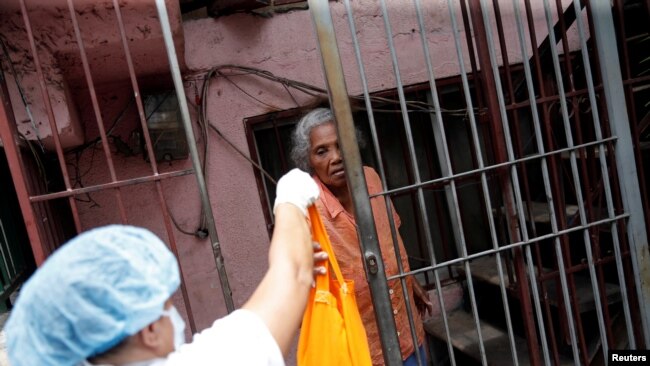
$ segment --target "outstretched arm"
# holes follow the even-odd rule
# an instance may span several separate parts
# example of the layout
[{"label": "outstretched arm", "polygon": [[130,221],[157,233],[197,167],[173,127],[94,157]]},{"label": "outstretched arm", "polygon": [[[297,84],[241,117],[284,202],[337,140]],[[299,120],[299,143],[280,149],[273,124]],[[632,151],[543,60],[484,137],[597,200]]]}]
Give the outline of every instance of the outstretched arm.
[{"label": "outstretched arm", "polygon": [[278,182],[276,203],[274,208],[275,218],[275,228],[273,233],[269,255],[269,269],[253,294],[243,307],[256,313],[264,322],[282,351],[286,355],[301,321],[313,279],[314,255],[310,231],[305,214],[307,206],[315,201],[319,191],[314,181],[308,174],[294,169]]}]

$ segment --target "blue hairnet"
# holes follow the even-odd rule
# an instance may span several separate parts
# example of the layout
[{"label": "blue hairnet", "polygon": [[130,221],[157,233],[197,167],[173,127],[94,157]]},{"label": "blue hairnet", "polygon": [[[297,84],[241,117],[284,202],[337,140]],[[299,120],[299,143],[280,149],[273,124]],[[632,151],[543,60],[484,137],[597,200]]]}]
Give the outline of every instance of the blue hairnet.
[{"label": "blue hairnet", "polygon": [[23,287],[5,328],[9,360],[12,366],[75,365],[89,357],[109,350],[127,337],[136,333],[160,317],[165,303],[176,290],[180,283],[178,264],[174,256],[160,239],[148,230],[128,226],[112,225],[88,231],[78,236],[57,250],[35,273]]}]

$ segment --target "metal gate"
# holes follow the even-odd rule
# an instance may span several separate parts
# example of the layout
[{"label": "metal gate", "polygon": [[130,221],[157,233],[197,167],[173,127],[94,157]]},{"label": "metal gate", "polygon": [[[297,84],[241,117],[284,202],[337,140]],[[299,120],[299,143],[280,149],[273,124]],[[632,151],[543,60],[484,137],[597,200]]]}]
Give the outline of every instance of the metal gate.
[{"label": "metal gate", "polygon": [[[173,253],[178,257],[173,218],[169,212],[162,183],[171,178],[194,174],[200,196],[205,231],[204,236],[209,236],[219,276],[227,310],[233,312],[234,306],[206,187],[194,133],[190,120],[167,9],[164,0],[155,1],[164,40],[164,46],[169,59],[169,71],[176,91],[181,117],[182,127],[185,132],[193,169],[160,172],[154,149],[154,144],[143,99],[133,61],[120,3],[116,0],[111,3],[117,22],[115,32],[119,35],[132,88],[133,99],[137,107],[149,167],[149,171],[132,178],[118,177],[114,162],[116,153],[111,150],[109,139],[110,131],[106,128],[100,108],[81,29],[79,25],[79,14],[84,13],[76,8],[72,0],[67,0],[67,9],[72,25],[87,88],[97,124],[98,139],[90,143],[99,145],[104,156],[108,174],[108,182],[79,187],[72,184],[69,162],[62,147],[49,89],[37,48],[32,21],[24,0],[20,0],[20,11],[30,48],[27,60],[33,63],[52,134],[58,169],[63,185],[59,190],[46,189],[43,177],[36,174],[41,164],[32,142],[18,132],[7,86],[9,82],[0,71],[0,134],[29,238],[30,245],[37,265],[41,264],[49,254],[65,241],[60,214],[53,213],[52,205],[63,200],[68,201],[64,211],[69,211],[76,234],[87,229],[81,219],[77,207],[77,198],[83,198],[89,193],[105,191],[114,193],[114,201],[121,223],[129,224],[129,211],[126,207],[122,192],[129,187],[150,184],[154,185],[167,238],[163,238],[169,245]],[[194,334],[197,329],[184,281],[181,281],[181,291],[190,329]],[[13,69],[11,58],[5,53],[7,64]],[[28,103],[23,99],[24,106],[31,118]]]},{"label": "metal gate", "polygon": [[[382,16],[400,110],[394,122],[404,131],[407,148],[403,163],[411,181],[385,190],[380,196],[412,195],[428,263],[409,272],[387,279],[381,265],[378,271],[366,268],[387,365],[402,365],[386,281],[403,281],[409,276],[429,275],[441,314],[424,325],[431,341],[433,362],[445,364],[607,364],[609,349],[646,349],[650,347],[650,278],[647,233],[633,150],[636,141],[631,137],[610,1],[449,0],[435,10],[448,12],[451,29],[444,29],[453,39],[460,78],[455,86],[461,96],[471,167],[458,168],[458,141],[445,130],[450,127],[435,71],[437,54],[431,53],[426,19],[434,14],[424,11],[422,1],[387,3],[413,7],[417,21],[408,27],[421,43],[430,94],[424,110],[429,119],[432,134],[422,137],[436,148],[430,157],[416,152],[412,105],[405,95],[391,21],[391,7],[381,0],[378,16]],[[353,193],[362,250],[367,260],[380,256],[344,75],[328,1],[309,0],[319,44],[332,108],[335,114],[349,183]],[[364,68],[363,44],[351,0],[343,0],[351,41],[357,63],[354,67],[360,76],[382,185],[388,186],[386,170],[389,164],[382,156],[373,107]],[[464,306],[448,309],[444,286],[460,282],[464,293]],[[462,204],[460,189],[469,179],[478,187],[473,209]],[[433,221],[430,207],[440,204],[430,192],[441,189],[445,218]],[[485,244],[468,247],[469,232],[485,228]],[[435,160],[438,168],[433,177],[425,178],[422,169],[425,159]],[[506,41],[504,21],[513,21],[516,42]],[[544,18],[543,27],[536,28],[535,16]],[[446,240],[434,233],[447,231],[451,234]],[[522,62],[509,62],[515,54]],[[440,247],[449,249],[440,258]]]}]

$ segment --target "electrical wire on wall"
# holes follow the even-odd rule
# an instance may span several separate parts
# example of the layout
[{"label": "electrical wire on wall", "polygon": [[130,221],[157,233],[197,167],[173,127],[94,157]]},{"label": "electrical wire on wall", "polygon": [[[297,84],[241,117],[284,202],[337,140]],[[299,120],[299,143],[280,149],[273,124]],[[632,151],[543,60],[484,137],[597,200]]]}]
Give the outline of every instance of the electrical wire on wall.
[{"label": "electrical wire on wall", "polygon": [[[327,99],[327,90],[307,83],[277,76],[268,71],[252,67],[228,64],[215,67],[205,72],[200,79],[196,73],[193,77],[186,77],[185,81],[191,81],[195,83],[199,80],[203,82],[200,95],[195,100],[199,104],[197,121],[199,125],[204,142],[204,159],[202,163],[204,171],[209,157],[209,140],[207,136],[207,127],[211,129],[240,155],[244,158],[274,184],[276,184],[275,179],[265,170],[231,142],[207,117],[207,105],[209,98],[209,90],[211,81],[216,78],[221,78],[245,95],[260,104],[274,111],[279,111],[283,109],[266,102],[255,96],[236,83],[232,78],[238,76],[253,76],[281,84],[298,108],[303,108],[290,90],[295,90],[311,97],[322,99]],[[435,113],[434,106],[422,101],[407,101],[408,112]],[[399,100],[377,96],[369,97],[373,103],[381,105],[399,105]],[[442,113],[455,116],[466,117],[468,113],[466,109],[441,109]],[[360,111],[366,108],[362,107],[363,96],[349,96]],[[372,108],[375,112],[384,113],[402,113],[394,109]],[[481,110],[474,108],[475,113],[484,113],[485,109]],[[202,224],[205,216],[202,213]]]},{"label": "electrical wire on wall", "polygon": [[[32,114],[31,109],[19,79],[18,74],[10,57],[10,54],[7,48],[5,39],[0,36],[0,45],[3,51],[3,58],[11,71],[12,77],[13,77],[22,102],[24,106],[32,128],[38,142],[41,152],[45,152],[45,151],[40,135],[39,130],[36,126],[34,118]],[[0,72],[4,72],[4,62],[0,62]],[[27,142],[27,139],[21,134],[21,135]]]}]

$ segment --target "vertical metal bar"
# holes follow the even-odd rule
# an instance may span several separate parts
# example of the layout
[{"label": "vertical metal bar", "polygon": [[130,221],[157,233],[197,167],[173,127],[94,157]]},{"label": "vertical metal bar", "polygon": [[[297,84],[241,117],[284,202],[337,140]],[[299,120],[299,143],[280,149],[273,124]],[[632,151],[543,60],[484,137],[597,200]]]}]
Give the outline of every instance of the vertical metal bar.
[{"label": "vertical metal bar", "polygon": [[[522,20],[519,5],[519,0],[513,0],[514,9],[514,13],[524,70],[526,83],[531,109],[537,147],[540,154],[545,153],[544,144],[539,118],[532,75],[528,61],[529,57],[527,53],[527,49]],[[554,243],[560,276],[560,280],[562,292],[565,302],[565,309],[568,320],[568,324],[574,361],[575,365],[579,365],[580,361],[574,324],[574,319],[571,307],[568,303],[570,298],[567,283],[566,273],[559,238],[555,235]],[[547,198],[552,233],[556,235],[558,231],[557,219],[555,213],[552,191],[550,187],[550,181],[548,168],[546,158],[542,158],[541,163],[545,194]]]},{"label": "vertical metal bar", "polygon": [[[573,70],[571,64],[571,53],[566,32],[567,31],[565,19],[566,14],[572,11],[576,14],[576,18],[580,18],[580,12],[575,13],[575,9],[569,6],[565,13],[561,1],[555,0],[558,17],[557,22],[553,28],[555,37],[559,34],[564,52],[564,58],[563,63],[570,92],[575,92]],[[585,223],[593,219],[592,198],[594,194],[591,188],[590,178],[587,163],[590,158],[591,154],[585,152],[585,149],[581,149],[576,152],[580,157],[580,168],[578,175],[581,173],[583,178],[581,182],[584,186],[586,197],[584,201],[586,208]],[[580,348],[580,354],[584,364],[589,363],[589,352],[587,348],[587,342],[582,324],[582,320],[579,315],[576,319],[577,337]],[[583,130],[580,118],[579,104],[576,101],[577,98],[575,94],[571,97],[571,103],[574,121],[574,126],[576,131],[575,136],[578,145],[582,144],[582,140]],[[569,298],[563,298],[573,306],[573,310],[576,314],[580,315],[580,307],[578,304],[579,299],[576,295],[576,289],[573,271],[568,274]],[[572,267],[571,258],[571,245],[563,245],[563,251],[564,255],[569,261],[569,266]],[[591,253],[591,242],[585,242],[585,253]],[[589,254],[587,256],[593,260],[593,255]],[[597,245],[598,237],[594,241]],[[592,228],[589,231],[598,229]],[[559,32],[554,32],[559,28]],[[556,44],[551,44],[553,48]],[[549,36],[549,40],[553,39]],[[564,211],[564,207],[560,208]]]},{"label": "vertical metal bar", "polygon": [[[484,163],[474,111],[470,88],[465,67],[465,63],[459,37],[459,33],[456,18],[456,14],[451,0],[447,1],[451,21],[453,34],[465,99],[470,125],[473,144],[477,162],[481,171],[481,185],[482,187],[486,213],[491,236],[492,245],[494,250],[498,249],[497,231],[494,222],[495,219],[492,210],[492,206]],[[507,293],[504,277],[502,260],[500,250],[496,255],[496,260],[499,277],[499,282],[504,309],[513,365],[517,366],[519,361],[517,355]]]},{"label": "vertical metal bar", "polygon": [[[0,256],[7,271],[8,282],[10,282],[12,277],[16,272],[15,265],[13,264],[13,260],[11,260],[12,265],[11,270],[7,261],[7,256],[11,257],[11,251],[9,247],[9,241],[8,241],[5,233],[4,226],[2,223],[2,220],[0,220],[0,232],[2,235],[3,240],[0,244]],[[7,254],[5,254],[4,246],[8,247],[7,248]]]},{"label": "vertical metal bar", "polygon": [[[594,127],[597,141],[603,139],[598,111],[595,107],[597,104],[586,38],[582,17],[578,16],[577,19],[579,37],[586,77],[593,119]],[[616,222],[612,222],[611,226],[613,243],[615,254],[617,272],[623,305],[624,315],[629,341],[632,348],[636,347],[635,340],[633,334],[632,323],[628,301],[627,289],[624,276],[620,248],[618,228]],[[613,218],[616,214],[614,208],[605,153],[605,144],[600,144],[598,148],[601,171],[605,193],[607,209],[609,218]],[[576,10],[576,14],[580,14],[580,4],[574,0],[573,5]],[[618,145],[615,152],[619,151]]]},{"label": "vertical metal bar", "polygon": [[[499,2],[495,1],[493,5],[496,21],[500,49],[502,57],[503,68],[505,72],[506,83],[511,104],[515,105],[517,101],[517,91],[513,85],[512,76],[504,33]],[[532,281],[538,281],[538,286],[541,287],[541,299],[544,309],[544,314],[549,320],[547,324],[549,328],[550,343],[553,359],[556,364],[559,364],[559,353],[555,333],[554,325],[552,320],[551,308],[549,303],[546,285],[544,281],[539,279],[542,276],[532,277]],[[537,237],[537,226],[534,219],[533,208],[533,202],[531,198],[527,164],[525,163],[520,165],[522,172],[522,176],[526,206],[521,206],[523,211],[525,209],[531,222],[532,237]],[[524,148],[521,143],[520,122],[518,110],[515,107],[512,112],[513,123],[512,124],[514,136],[514,148],[513,157],[525,154]],[[534,245],[537,270],[539,274],[543,273],[543,268],[541,255],[540,244]],[[525,217],[522,221],[522,226],[526,227]],[[525,63],[527,58],[522,58]]]},{"label": "vertical metal bar", "polygon": [[[383,188],[387,186],[381,151],[377,135],[376,127],[368,90],[367,82],[359,45],[356,35],[356,29],[353,15],[349,0],[345,0],[345,4],[349,22],[357,62],[364,92],[364,98],[376,155],[379,161],[379,172]],[[407,311],[411,336],[413,341],[417,363],[422,364],[424,354],[420,355],[417,339],[416,328],[413,318],[409,293],[406,281],[404,277],[400,277],[400,281],[404,295],[404,300]],[[397,229],[392,218],[393,214],[392,203],[389,196],[385,195],[384,198],[386,206],[393,243],[395,251],[399,274],[402,275],[404,272],[399,244]],[[429,225],[425,225],[423,229],[428,240],[427,242],[430,252],[433,253],[433,246],[428,230]],[[439,276],[437,270],[434,270],[434,275],[437,288],[441,290]],[[441,291],[437,291],[442,310],[444,314],[444,299]],[[431,255],[435,264],[435,254]],[[450,344],[448,344],[451,353],[453,351]],[[453,352],[451,356],[453,360]]]},{"label": "vertical metal bar", "polygon": [[[115,11],[126,61],[128,68],[139,117],[143,131],[146,146],[148,155],[152,170],[154,176],[158,175],[158,168],[153,149],[146,119],[140,91],[128,43],[124,24],[118,0],[113,0],[113,6]],[[196,333],[197,330],[191,305],[185,282],[181,263],[177,252],[177,248],[171,221],[167,205],[165,200],[161,180],[156,180],[155,185],[162,211],[164,224],[166,229],[167,236],[174,254],[179,258],[179,268],[180,276],[183,280],[181,283],[181,291],[190,327],[192,334]]]},{"label": "vertical metal bar", "polygon": [[[491,33],[483,17],[487,18],[483,2],[479,0],[472,0],[470,7],[477,43],[477,49],[488,103],[496,157],[499,163],[506,161],[508,155],[503,146],[504,130],[507,125],[505,113],[499,113],[503,108],[501,97],[500,88],[497,83],[498,79],[498,70],[491,46]],[[539,351],[532,310],[529,287],[521,248],[515,248],[515,266],[519,290],[519,295],[522,306],[523,318],[531,364],[535,365],[539,364]],[[504,201],[510,237],[513,242],[519,242],[521,237],[519,230],[522,229],[517,221],[516,205],[514,201],[517,192],[513,192],[512,179],[505,169],[499,169],[498,174]],[[542,321],[540,324],[541,341],[545,345],[544,329]],[[531,272],[531,283],[535,288],[534,274]],[[547,347],[545,347],[544,357],[548,364]],[[516,173],[516,167],[512,166],[511,174]]]},{"label": "vertical metal bar", "polygon": [[[341,149],[345,157],[344,162],[347,180],[351,190],[354,203],[356,220],[358,226],[361,248],[365,259],[364,264],[372,297],[375,301],[375,314],[383,350],[384,359],[387,365],[394,366],[402,365],[402,359],[394,321],[383,262],[375,258],[381,258],[381,254],[364,174],[355,134],[352,115],[340,57],[336,41],[329,5],[326,0],[309,0],[309,6],[317,36],[331,104],[335,116]],[[378,271],[369,271],[366,261],[371,260],[377,262]]]},{"label": "vertical metal bar", "polygon": [[[551,44],[550,48],[553,66],[555,73],[557,86],[560,97],[560,104],[564,129],[568,147],[574,147],[573,139],[568,112],[558,54],[555,46],[557,42],[555,38],[552,21],[552,14],[548,0],[544,0],[544,7],[549,37]],[[604,328],[604,321],[602,312],[602,308],[593,259],[589,229],[585,227],[582,231],[587,257],[595,304],[602,347],[605,358],[607,357],[607,346],[606,331]],[[578,171],[576,154],[575,150],[570,150],[570,161],[571,169],[579,212],[580,220],[580,224],[584,227],[587,223],[587,219],[584,204],[584,200]]]},{"label": "vertical metal bar", "polygon": [[614,27],[609,0],[594,0],[591,6],[597,51],[600,62],[600,71],[603,81],[603,88],[607,103],[608,117],[612,134],[618,137],[615,154],[617,168],[624,208],[630,215],[627,225],[627,234],[631,249],[632,262],[641,313],[642,326],[644,330],[645,348],[650,348],[650,259],[648,251],[648,242],[641,196],[638,185],[636,167],[632,148],[633,144],[630,131],[618,56],[612,49],[616,43]]},{"label": "vertical metal bar", "polygon": [[[45,79],[35,43],[31,22],[25,4],[25,0],[20,0],[20,5],[24,23],[28,38],[35,68],[38,76],[41,94],[48,117],[50,127],[60,168],[62,173],[66,191],[71,189],[68,171],[60,140],[55,118],[48,91],[45,83]],[[68,199],[73,217],[77,233],[81,232],[82,228],[79,217],[77,206],[74,197],[70,196]]]},{"label": "vertical metal bar", "polygon": [[[106,133],[98,102],[93,80],[90,70],[86,52],[76,14],[74,7],[73,0],[67,0],[68,7],[80,52],[81,60],[90,94],[92,104],[95,114],[104,152],[112,182],[118,181],[114,167]],[[115,191],[120,215],[122,222],[126,224],[128,222],[120,189],[116,187]]]},{"label": "vertical metal bar", "polygon": [[157,9],[167,52],[170,67],[180,109],[184,128],[201,198],[202,207],[207,218],[207,223],[218,273],[227,310],[230,314],[235,309],[231,290],[226,273],[223,256],[221,252],[221,246],[218,238],[212,209],[201,166],[191,122],[179,66],[170,25],[169,18],[166,7],[165,0],[156,0]]},{"label": "vertical metal bar", "polygon": [[42,232],[42,227],[37,221],[34,209],[29,200],[29,193],[27,183],[27,177],[25,169],[18,145],[16,126],[14,118],[14,113],[11,106],[9,94],[4,77],[4,73],[0,72],[0,140],[2,140],[4,151],[6,155],[8,164],[26,228],[36,264],[40,266],[46,258],[46,254],[43,247]]},{"label": "vertical metal bar", "polygon": [[[623,80],[628,80],[633,78],[630,65],[630,60],[628,48],[624,17],[624,0],[618,0],[614,2],[617,15],[617,25],[618,29],[617,36],[619,37],[618,45],[622,54],[622,59],[623,63],[622,68],[623,74],[622,76]],[[635,106],[636,102],[634,98],[634,85],[624,85],[629,116],[631,123],[631,129],[633,141],[640,142],[640,134],[636,110]],[[650,212],[650,199],[648,195],[643,162],[641,148],[638,145],[634,150],[636,160],[641,193],[643,201],[644,212]],[[646,0],[645,7],[648,14],[648,19],[650,19],[650,0]],[[646,227],[650,227],[650,217],[646,214],[645,219]]]},{"label": "vertical metal bar", "polygon": [[[412,168],[416,184],[421,183],[410,125],[396,52],[393,42],[386,1],[381,0],[381,6],[394,73],[396,79],[398,95],[405,129]],[[464,257],[468,257],[455,183],[453,178],[445,188],[445,193],[448,204],[449,215],[458,252]],[[449,176],[453,174],[446,139],[441,121],[441,114],[437,113],[437,123],[433,123],[433,128],[441,171],[444,176]],[[465,261],[464,264],[467,275],[467,281],[471,306],[476,328],[481,356],[483,363],[487,364],[484,344],[479,319],[469,261]],[[418,199],[421,218],[425,228],[429,228],[426,206],[422,188],[418,187]],[[432,93],[437,93],[430,74],[429,80],[432,85]],[[425,234],[430,236],[430,232],[426,229]],[[441,109],[437,104],[438,113]],[[431,63],[427,55],[426,60]],[[433,103],[438,103],[436,98]]]}]

